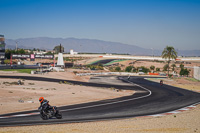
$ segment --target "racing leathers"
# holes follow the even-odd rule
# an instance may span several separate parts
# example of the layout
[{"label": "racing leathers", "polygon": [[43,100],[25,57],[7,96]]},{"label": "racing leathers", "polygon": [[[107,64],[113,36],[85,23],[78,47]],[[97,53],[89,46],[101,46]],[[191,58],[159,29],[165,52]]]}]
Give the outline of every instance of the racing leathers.
[{"label": "racing leathers", "polygon": [[39,108],[45,111],[49,111],[47,110],[51,109],[53,108],[49,105],[49,101],[45,99],[41,102],[41,104]]}]

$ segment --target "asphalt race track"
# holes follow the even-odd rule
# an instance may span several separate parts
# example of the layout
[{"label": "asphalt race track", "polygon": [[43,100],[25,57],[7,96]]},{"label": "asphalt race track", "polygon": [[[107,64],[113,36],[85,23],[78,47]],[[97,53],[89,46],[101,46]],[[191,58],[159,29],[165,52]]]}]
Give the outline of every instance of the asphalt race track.
[{"label": "asphalt race track", "polygon": [[99,76],[91,78],[90,83],[82,82],[56,79],[39,77],[19,76],[1,76],[0,74],[0,78],[11,78],[31,80],[36,80],[52,82],[56,82],[65,81],[70,82],[74,84],[88,86],[101,87],[108,88],[113,87],[117,89],[126,90],[133,90],[138,91],[132,95],[114,99],[110,99],[96,102],[66,106],[59,107],[59,109],[63,115],[63,119],[55,119],[43,120],[41,119],[37,110],[0,115],[0,127],[9,126],[36,125],[47,124],[65,123],[80,122],[92,121],[116,119],[143,116],[163,113],[173,111],[190,105],[195,104],[200,102],[200,93],[198,93],[175,87],[166,85],[160,86],[159,83],[149,81],[143,78],[146,77],[131,77],[128,82],[127,77],[107,76]]},{"label": "asphalt race track", "polygon": [[96,62],[91,64],[92,65],[105,64],[106,64],[114,60],[117,60],[115,59],[108,59],[104,60],[100,60]]}]

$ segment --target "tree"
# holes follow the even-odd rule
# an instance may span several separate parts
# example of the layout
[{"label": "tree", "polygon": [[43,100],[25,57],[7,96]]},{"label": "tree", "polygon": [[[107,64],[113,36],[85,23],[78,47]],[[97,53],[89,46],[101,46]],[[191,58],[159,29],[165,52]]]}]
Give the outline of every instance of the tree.
[{"label": "tree", "polygon": [[116,67],[115,70],[115,71],[119,71],[117,72],[121,71],[121,68],[120,67]]},{"label": "tree", "polygon": [[172,71],[174,71],[176,66],[177,65],[173,64],[170,66],[172,67]]},{"label": "tree", "polygon": [[162,58],[164,58],[168,60],[167,62],[168,64],[168,76],[169,74],[169,66],[171,59],[176,59],[177,57],[177,53],[174,48],[175,47],[170,46],[166,46],[166,49],[165,47],[162,53]]},{"label": "tree", "polygon": [[165,66],[164,64],[163,71],[167,71],[169,67],[167,63]]},{"label": "tree", "polygon": [[26,54],[25,50],[24,49],[20,49],[16,50],[6,49],[5,52],[5,57],[8,59],[10,59],[10,55],[13,54]]},{"label": "tree", "polygon": [[8,59],[4,60],[5,65],[6,64],[9,64],[11,62],[9,61],[11,60]]},{"label": "tree", "polygon": [[50,51],[49,51],[44,55],[52,55],[54,54]]},{"label": "tree", "polygon": [[189,70],[186,68],[187,69],[181,68],[181,70],[179,74],[182,75],[180,76],[187,75],[188,77],[189,73]]},{"label": "tree", "polygon": [[[59,53],[60,51],[60,45],[56,46],[55,46],[53,50],[56,52],[54,53]],[[62,45],[61,47],[61,53],[65,52],[64,51],[64,47]]]},{"label": "tree", "polygon": [[156,71],[159,72],[160,70],[160,68],[156,68]]},{"label": "tree", "polygon": [[151,65],[150,68],[153,72],[155,68],[155,66],[153,65]]},{"label": "tree", "polygon": [[26,53],[24,49],[21,49],[17,50],[18,54],[25,54]]},{"label": "tree", "polygon": [[181,62],[180,67],[182,69],[184,69],[184,66]]},{"label": "tree", "polygon": [[139,67],[137,68],[139,72],[143,72],[146,73],[150,72],[150,69],[144,66]]},{"label": "tree", "polygon": [[131,72],[133,68],[133,66],[128,66],[125,68],[125,72]]}]

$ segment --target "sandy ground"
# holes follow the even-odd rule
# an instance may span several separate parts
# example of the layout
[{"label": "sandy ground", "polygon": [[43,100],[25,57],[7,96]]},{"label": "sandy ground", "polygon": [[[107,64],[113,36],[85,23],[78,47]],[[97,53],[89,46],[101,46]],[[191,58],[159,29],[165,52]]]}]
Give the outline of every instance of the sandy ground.
[{"label": "sandy ground", "polygon": [[[17,85],[13,84],[15,83],[20,79],[8,79],[0,78],[0,105],[1,109],[0,114],[10,113],[18,111],[33,110],[37,109],[39,107],[39,103],[38,99],[42,96],[46,99],[50,101],[50,104],[58,107],[64,105],[69,105],[94,101],[97,101],[107,99],[111,99],[124,96],[131,95],[135,92],[132,91],[120,91],[118,92],[112,88],[107,88],[88,87],[80,85],[72,85],[66,82],[67,83],[62,83],[58,82],[58,83],[47,82],[37,81],[25,80],[21,79],[24,84],[22,85]],[[84,81],[88,81],[89,77],[81,77],[77,76],[72,72],[54,72],[43,75],[30,75],[33,76],[37,76],[61,79],[72,80]],[[1,75],[26,75],[30,76],[29,74],[25,74],[13,72],[0,72]]]},{"label": "sandy ground", "polygon": [[[41,132],[41,133],[45,132],[50,133],[72,133],[103,133],[141,133],[196,133],[200,133],[200,104],[195,108],[178,114],[159,117],[142,117],[126,119],[115,120],[105,121],[92,122],[78,123],[65,124],[45,125],[33,126],[11,127],[6,127],[0,128],[0,133],[13,133],[17,132],[22,133],[31,132],[36,133]],[[173,80],[169,79],[164,80],[164,84],[168,84],[178,86],[182,86],[186,89],[189,89],[195,91],[200,91],[200,86],[199,82],[190,81],[184,78],[178,79]],[[43,93],[47,95],[45,91],[52,92],[57,90],[44,90],[48,87],[44,85],[43,88],[46,88],[40,90],[40,88],[36,89],[42,91],[39,93]],[[58,85],[72,87],[85,87],[83,86],[72,86],[59,84],[55,84]],[[74,96],[70,90],[75,90],[73,89],[67,89],[71,92],[66,96]],[[33,81],[25,81],[25,87],[29,83],[33,83]],[[21,90],[25,91],[35,91],[21,88]],[[85,91],[90,87],[86,87],[80,90]],[[8,95],[16,94],[14,92],[10,94],[8,93],[8,89],[7,91]],[[119,96],[118,93],[112,91],[110,92],[115,93]],[[88,77],[82,80],[87,81]],[[66,90],[67,87],[63,87],[63,90]],[[75,79],[73,75],[72,73],[72,79]],[[103,89],[96,89],[99,90],[106,91]],[[35,81],[35,85],[39,84]],[[40,84],[46,84],[44,82]],[[52,86],[49,88],[53,88],[53,84]],[[1,89],[5,90],[4,88],[0,88]],[[130,93],[129,91],[125,93]],[[15,87],[9,88],[11,89]],[[155,81],[158,82],[159,80]],[[75,92],[78,93],[80,92]]]},{"label": "sandy ground", "polygon": [[12,127],[8,127],[0,128],[0,133],[28,133],[26,132],[35,133],[88,133],[199,133],[200,131],[200,116],[199,118],[200,110],[200,106],[197,106],[195,109],[188,111],[183,112],[179,114],[159,117],[144,117],[125,119],[118,120],[104,121],[94,122],[76,123],[66,124],[46,125],[32,126]]}]

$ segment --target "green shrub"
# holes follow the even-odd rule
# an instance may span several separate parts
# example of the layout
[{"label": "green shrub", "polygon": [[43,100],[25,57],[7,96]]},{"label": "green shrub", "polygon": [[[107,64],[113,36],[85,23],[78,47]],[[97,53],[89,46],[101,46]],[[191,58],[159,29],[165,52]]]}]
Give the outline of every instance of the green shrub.
[{"label": "green shrub", "polygon": [[170,66],[172,67],[172,71],[174,71],[176,66],[177,65],[173,64]]},{"label": "green shrub", "polygon": [[7,59],[5,60],[4,61],[5,64],[9,64],[10,62],[11,61]]},{"label": "green shrub", "polygon": [[102,65],[100,64],[98,65],[88,65],[87,68],[90,68],[92,70],[103,70],[104,69]]},{"label": "green shrub", "polygon": [[116,71],[118,72],[122,70],[121,69],[120,67],[116,67],[115,70]]},{"label": "green shrub", "polygon": [[187,69],[181,68],[181,70],[179,74],[182,76],[184,75],[188,76],[190,71],[186,68]]},{"label": "green shrub", "polygon": [[150,72],[150,69],[146,67],[142,66],[137,68],[139,71],[140,72],[142,72],[146,73]]},{"label": "green shrub", "polygon": [[180,67],[182,69],[184,69],[184,66],[181,62]]},{"label": "green shrub", "polygon": [[169,78],[173,78],[171,77],[174,75],[170,74],[168,76]]},{"label": "green shrub", "polygon": [[125,68],[125,72],[131,72],[133,68],[133,66],[128,66]]},{"label": "green shrub", "polygon": [[169,66],[167,63],[163,68],[163,71],[167,71],[167,70]]},{"label": "green shrub", "polygon": [[156,68],[156,71],[159,72],[160,70],[160,68]]},{"label": "green shrub", "polygon": [[112,73],[114,71],[113,68],[114,67],[109,67],[109,69]]},{"label": "green shrub", "polygon": [[155,68],[154,64],[153,66],[152,64],[150,67],[151,70],[154,70]]}]

